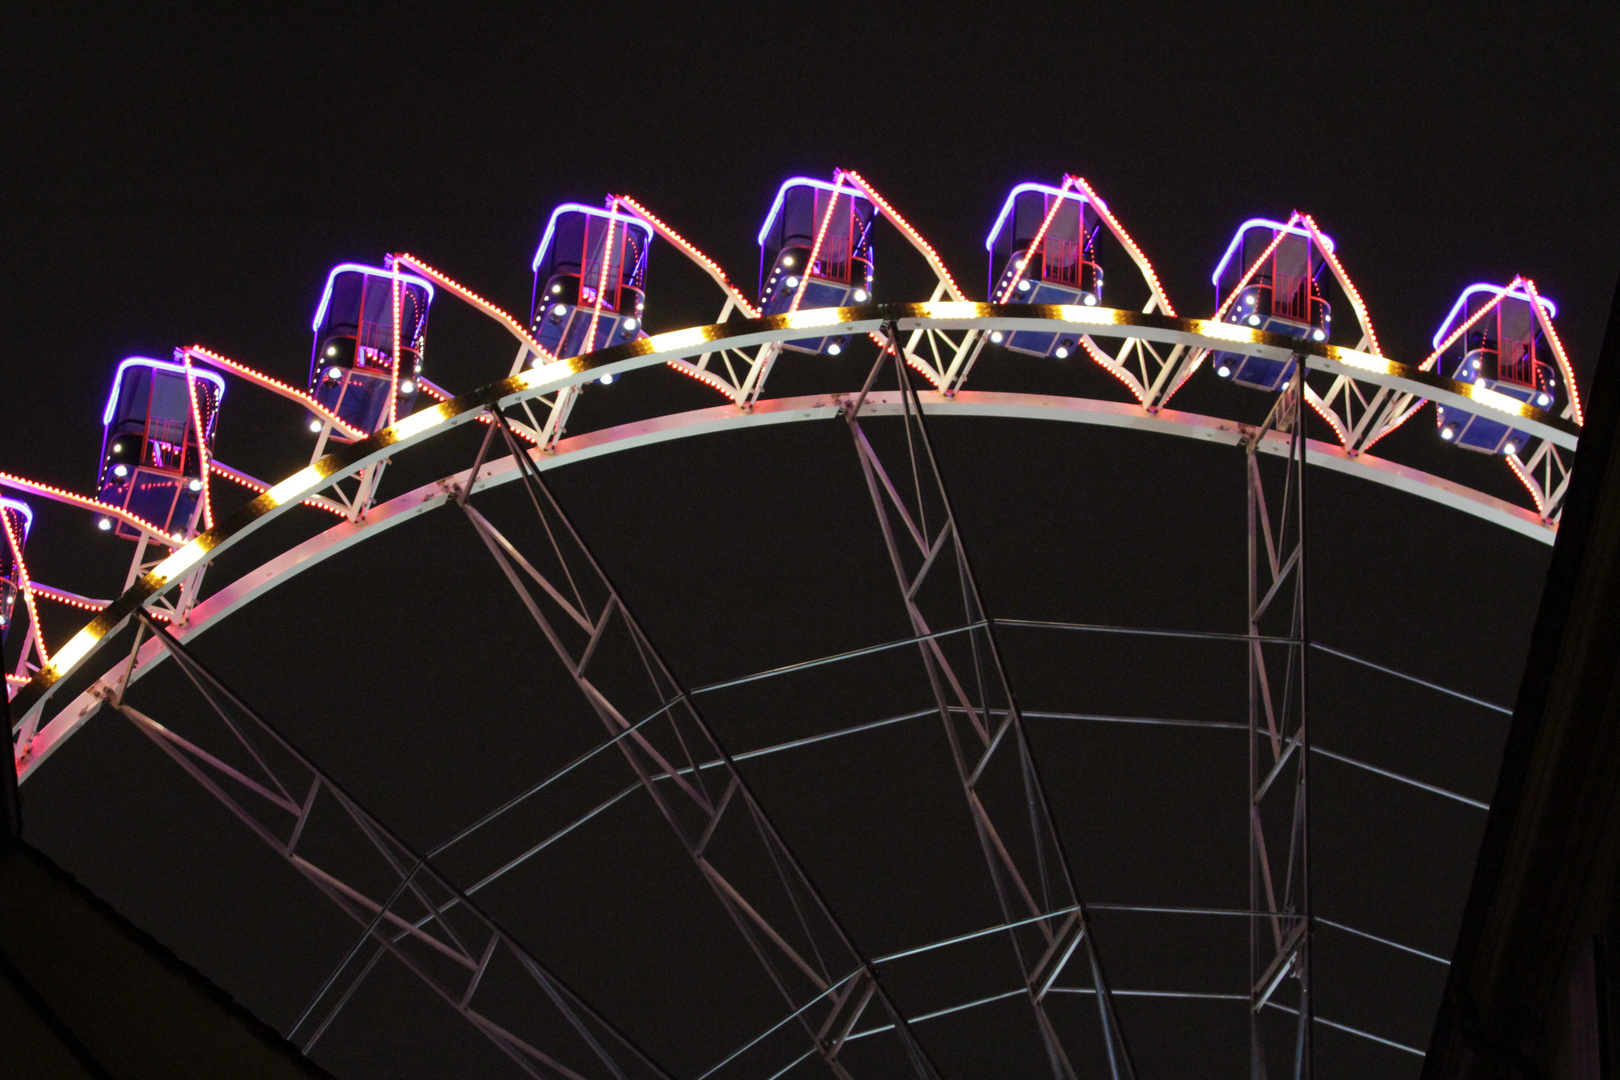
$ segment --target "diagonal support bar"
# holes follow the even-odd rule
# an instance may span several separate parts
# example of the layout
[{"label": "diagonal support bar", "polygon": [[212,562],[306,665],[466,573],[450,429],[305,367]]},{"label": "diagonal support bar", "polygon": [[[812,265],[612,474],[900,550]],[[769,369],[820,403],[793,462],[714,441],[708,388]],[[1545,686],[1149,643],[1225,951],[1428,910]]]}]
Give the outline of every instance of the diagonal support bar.
[{"label": "diagonal support bar", "polygon": [[862,954],[754,794],[731,755],[647,635],[500,415],[491,415],[518,463],[536,542],[521,545],[469,502],[465,486],[453,492],[464,514],[636,776],[793,1013],[797,1026],[835,1077],[850,1077],[841,1055],[850,1030],[870,1004],[876,1003],[893,1026],[904,1065],[921,1080],[937,1080],[937,1070]]},{"label": "diagonal support bar", "polygon": [[[860,395],[846,403],[846,417],[898,586],[935,699],[964,794],[1041,1037],[1056,1080],[1076,1080],[1076,1068],[1069,1049],[1074,1035],[1061,1033],[1047,1010],[1046,995],[1074,955],[1084,955],[1096,992],[1100,1036],[1114,1080],[1134,1080],[1134,1070],[1068,856],[1062,844],[990,620],[987,616],[925,423],[919,398],[906,370],[896,325],[886,325],[886,345]],[[885,367],[891,367],[902,394],[903,439],[875,442],[863,428],[861,414],[867,396]],[[932,626],[968,626],[966,633],[949,638],[933,635]]]}]

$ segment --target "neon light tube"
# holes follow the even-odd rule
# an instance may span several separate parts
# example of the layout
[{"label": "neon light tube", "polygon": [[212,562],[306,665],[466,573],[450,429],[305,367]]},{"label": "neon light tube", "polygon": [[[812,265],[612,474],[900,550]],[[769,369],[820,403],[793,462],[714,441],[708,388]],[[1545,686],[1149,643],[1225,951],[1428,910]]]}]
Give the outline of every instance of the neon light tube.
[{"label": "neon light tube", "polygon": [[994,240],[1001,230],[1019,194],[1031,191],[1036,191],[1061,198],[1069,198],[1086,205],[1090,200],[1084,195],[1070,188],[1062,188],[1036,182],[1028,182],[1017,185],[1013,188],[1005,201],[992,229],[985,240],[986,251],[992,250]]},{"label": "neon light tube", "polygon": [[[1448,333],[1453,322],[1465,308],[1469,297],[1481,293],[1488,293],[1494,296],[1519,299],[1532,303],[1531,295],[1521,287],[1516,288],[1511,284],[1505,287],[1482,282],[1477,282],[1467,287],[1460,295],[1433,338],[1432,344],[1438,351],[1441,342]],[[1557,317],[1557,307],[1551,298],[1537,294],[1535,299],[1546,311],[1549,317]]]},{"label": "neon light tube", "polygon": [[576,212],[590,217],[609,218],[634,226],[643,231],[646,242],[650,244],[653,234],[651,227],[645,222],[632,218],[627,218],[621,214],[616,215],[607,210],[571,202],[558,205],[552,212],[535,253],[531,266],[531,272],[538,272],[541,258],[551,241],[558,217],[565,213]]},{"label": "neon light tube", "polygon": [[0,498],[0,509],[21,516],[23,523],[23,533],[25,541],[30,532],[33,518],[33,513],[31,507],[22,501],[8,498]]},{"label": "neon light tube", "polygon": [[[395,272],[382,268],[353,263],[344,263],[333,267],[329,273],[323,292],[322,298],[311,326],[312,332],[318,330],[323,319],[330,297],[336,275],[345,272],[357,272],[371,276],[393,278]],[[402,282],[424,286],[427,291],[429,305],[432,303],[435,293],[433,284],[426,279],[402,273],[399,278]]]},{"label": "neon light tube", "polygon": [[[138,356],[125,358],[117,367],[113,384],[103,416],[104,427],[111,423],[116,407],[117,399],[124,371],[131,366],[142,366],[186,376],[187,372],[183,365],[151,358]],[[205,370],[195,371],[196,376],[207,380],[214,384],[220,393],[216,406],[222,401],[225,393],[225,383],[222,376],[215,372]]]},{"label": "neon light tube", "polygon": [[792,178],[784,182],[778,190],[768,215],[758,235],[758,244],[763,247],[771,227],[780,211],[786,194],[791,188],[803,186],[830,192],[846,194],[853,199],[860,199],[871,205],[871,201],[856,189],[840,187],[834,183],[801,176]]},{"label": "neon light tube", "polygon": [[[1212,275],[1211,281],[1218,289],[1221,275],[1241,244],[1244,233],[1253,227],[1264,227],[1289,233],[1310,239],[1311,235],[1310,230],[1270,219],[1260,218],[1251,218],[1241,224]],[[1335,251],[1335,244],[1331,237],[1324,233],[1320,235],[1328,252]]]}]

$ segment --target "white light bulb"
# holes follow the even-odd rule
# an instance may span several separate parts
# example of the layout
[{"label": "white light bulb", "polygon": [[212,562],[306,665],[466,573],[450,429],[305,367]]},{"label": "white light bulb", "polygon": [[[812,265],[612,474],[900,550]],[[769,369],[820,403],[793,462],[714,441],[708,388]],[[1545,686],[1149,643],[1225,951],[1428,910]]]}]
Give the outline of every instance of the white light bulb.
[{"label": "white light bulb", "polygon": [[1448,427],[1442,429],[1440,434],[1443,439],[1449,441],[1455,438],[1456,433],[1454,429]]},{"label": "white light bulb", "polygon": [[828,346],[826,351],[830,355],[839,355],[842,350],[842,346],[837,342],[833,342]]},{"label": "white light bulb", "polygon": [[1313,331],[1312,336],[1313,340],[1320,342],[1325,340],[1326,333],[1321,329],[1319,328]]},{"label": "white light bulb", "polygon": [[1020,280],[1017,287],[1019,292],[1027,292],[1031,287],[1031,283],[1026,279]]},{"label": "white light bulb", "polygon": [[192,479],[188,484],[188,490],[195,493],[201,491],[203,485],[201,479]]},{"label": "white light bulb", "polygon": [[553,307],[552,312],[554,316],[560,317],[566,314],[567,310],[566,306],[559,303]]},{"label": "white light bulb", "polygon": [[1083,298],[1083,303],[1087,306],[1095,306],[1098,302],[1097,296],[1090,294],[1086,294]]},{"label": "white light bulb", "polygon": [[328,357],[335,357],[338,351],[336,346],[328,346],[324,353]]},{"label": "white light bulb", "polygon": [[869,299],[869,295],[865,289],[860,288],[856,288],[851,297],[858,303],[863,303]]},{"label": "white light bulb", "polygon": [[597,381],[604,386],[610,384],[615,380],[615,375],[611,373],[602,375]]},{"label": "white light bulb", "polygon": [[314,433],[319,433],[322,429],[323,423],[318,419],[311,419],[308,424],[308,430]]},{"label": "white light bulb", "polygon": [[795,259],[791,256],[787,256],[782,259],[782,266],[787,267],[793,267]]},{"label": "white light bulb", "polygon": [[626,332],[634,332],[639,326],[639,321],[635,317],[631,317],[624,320],[623,327]]},{"label": "white light bulb", "polygon": [[1261,321],[1260,317],[1256,314],[1252,314],[1247,317],[1246,322],[1251,326],[1257,327],[1260,325]]},{"label": "white light bulb", "polygon": [[790,288],[796,288],[799,283],[799,278],[796,276],[789,276],[785,281],[785,285]]},{"label": "white light bulb", "polygon": [[1537,396],[1537,404],[1541,407],[1545,407],[1551,403],[1550,394],[1542,393]]},{"label": "white light bulb", "polygon": [[1224,378],[1230,376],[1231,372],[1229,366],[1222,365],[1217,370],[1218,376]]},{"label": "white light bulb", "polygon": [[121,478],[128,476],[128,468],[122,464],[117,464],[112,471],[114,476]]},{"label": "white light bulb", "polygon": [[104,517],[99,517],[96,522],[97,528],[102,531],[109,531],[112,527],[112,522],[110,518]]},{"label": "white light bulb", "polygon": [[408,395],[414,393],[416,388],[414,380],[408,379],[399,381],[398,390],[401,395]]},{"label": "white light bulb", "polygon": [[1059,345],[1054,353],[1055,357],[1059,359],[1067,358],[1070,354],[1070,351],[1067,347]]},{"label": "white light bulb", "polygon": [[1518,445],[1512,441],[1508,441],[1503,448],[1505,453],[1511,455],[1516,453],[1518,449]]},{"label": "white light bulb", "polygon": [[1004,336],[1003,332],[999,330],[991,331],[990,340],[994,343],[1000,343],[1004,340]]}]

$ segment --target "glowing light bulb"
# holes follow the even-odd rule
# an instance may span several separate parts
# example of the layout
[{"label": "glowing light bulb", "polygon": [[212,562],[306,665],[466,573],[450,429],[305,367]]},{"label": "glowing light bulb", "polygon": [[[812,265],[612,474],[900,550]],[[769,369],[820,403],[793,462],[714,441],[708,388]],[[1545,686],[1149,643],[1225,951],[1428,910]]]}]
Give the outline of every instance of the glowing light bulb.
[{"label": "glowing light bulb", "polygon": [[554,295],[560,293],[562,287],[560,283],[551,285],[550,293]]},{"label": "glowing light bulb", "polygon": [[1070,355],[1070,351],[1068,347],[1061,345],[1059,345],[1054,352],[1054,356],[1059,359],[1065,359]]},{"label": "glowing light bulb", "polygon": [[326,373],[328,379],[335,380],[341,379],[343,372],[340,367],[332,366]]},{"label": "glowing light bulb", "polygon": [[826,352],[830,355],[839,355],[842,350],[842,345],[836,341],[828,345]]},{"label": "glowing light bulb", "polygon": [[203,485],[201,479],[192,479],[188,484],[188,490],[194,493],[201,491]]},{"label": "glowing light bulb", "polygon": [[1551,403],[1551,396],[1545,393],[1540,393],[1536,399],[1537,405],[1544,408]]},{"label": "glowing light bulb", "polygon": [[1518,447],[1517,443],[1510,440],[1503,447],[1504,453],[1509,455],[1517,453]]},{"label": "glowing light bulb", "polygon": [[1223,364],[1217,368],[1217,375],[1220,377],[1225,378],[1230,376],[1231,372],[1230,368]]},{"label": "glowing light bulb", "polygon": [[1452,426],[1448,426],[1441,429],[1441,437],[1445,440],[1450,441],[1454,439],[1456,435],[1456,429]]},{"label": "glowing light bulb", "polygon": [[398,387],[399,394],[404,395],[408,395],[414,392],[416,388],[414,380],[410,379],[404,379],[399,382]]},{"label": "glowing light bulb", "polygon": [[852,297],[856,303],[865,303],[869,298],[869,294],[864,288],[856,288],[853,293]]},{"label": "glowing light bulb", "polygon": [[606,385],[611,384],[615,379],[615,375],[611,373],[603,375],[597,380],[599,384]]},{"label": "glowing light bulb", "polygon": [[1261,320],[1258,314],[1250,314],[1245,320],[1250,326],[1257,327],[1261,324]]},{"label": "glowing light bulb", "polygon": [[790,275],[785,281],[785,285],[790,288],[796,288],[799,283],[799,277]]},{"label": "glowing light bulb", "polygon": [[126,465],[119,464],[113,468],[112,473],[115,477],[122,478],[127,476],[129,471]]},{"label": "glowing light bulb", "polygon": [[994,343],[1000,344],[1004,339],[1003,331],[995,330],[990,333],[990,340]]},{"label": "glowing light bulb", "polygon": [[338,352],[336,346],[329,345],[324,352],[327,357],[335,357]]},{"label": "glowing light bulb", "polygon": [[321,431],[323,424],[319,419],[311,419],[308,424],[308,430],[314,433],[318,433]]},{"label": "glowing light bulb", "polygon": [[792,256],[787,256],[782,259],[782,266],[787,267],[791,267],[794,265],[795,261]]},{"label": "glowing light bulb", "polygon": [[1098,302],[1097,296],[1090,294],[1085,294],[1083,298],[1083,303],[1087,306],[1095,306]]},{"label": "glowing light bulb", "polygon": [[556,317],[560,317],[566,314],[567,310],[566,306],[559,303],[553,307],[551,314]]},{"label": "glowing light bulb", "polygon": [[102,531],[109,531],[112,527],[112,522],[110,518],[106,517],[97,517],[96,522],[97,528]]},{"label": "glowing light bulb", "polygon": [[632,333],[637,330],[640,324],[638,319],[634,317],[630,317],[624,320],[623,327],[626,332]]},{"label": "glowing light bulb", "polygon": [[1312,331],[1312,339],[1319,342],[1324,341],[1326,336],[1324,330],[1318,328]]},{"label": "glowing light bulb", "polygon": [[1026,279],[1019,281],[1017,287],[1019,292],[1028,292],[1031,287],[1031,283]]}]

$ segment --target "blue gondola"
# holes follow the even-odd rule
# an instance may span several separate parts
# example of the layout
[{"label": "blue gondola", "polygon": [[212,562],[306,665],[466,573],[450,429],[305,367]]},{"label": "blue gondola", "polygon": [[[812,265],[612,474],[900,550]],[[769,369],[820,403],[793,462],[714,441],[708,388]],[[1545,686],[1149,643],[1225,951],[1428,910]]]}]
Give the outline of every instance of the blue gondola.
[{"label": "blue gondola", "polygon": [[[14,608],[20,588],[20,575],[11,542],[0,538],[0,642],[4,641],[11,624]],[[19,551],[25,549],[33,518],[32,509],[26,504],[16,499],[0,498],[0,524],[9,531]]]},{"label": "blue gondola", "polygon": [[[1323,292],[1322,274],[1328,263],[1306,229],[1258,217],[1242,223],[1212,276],[1218,305],[1230,295],[1251,265],[1277,240],[1276,246],[1260,265],[1224,314],[1223,319],[1265,332],[1325,343],[1331,335],[1331,308]],[[1238,384],[1273,392],[1294,375],[1293,358],[1280,360],[1215,351],[1211,359],[1217,374]],[[1332,239],[1323,237],[1329,251],[1333,250]]]},{"label": "blue gondola", "polygon": [[[1013,187],[984,245],[990,254],[991,302],[1095,306],[1102,300],[1103,273],[1095,258],[1095,244],[1102,221],[1082,192],[1029,182]],[[1067,357],[1077,345],[1073,335],[1020,331],[1003,336],[994,332],[991,339],[1014,351],[1037,356]],[[1038,236],[1041,243],[1032,250]]]},{"label": "blue gondola", "polygon": [[[166,534],[183,535],[192,529],[202,492],[202,459],[198,442],[199,425],[207,452],[211,457],[218,410],[224,394],[224,380],[216,371],[192,366],[197,416],[193,416],[191,390],[182,364],[136,356],[124,359],[117,367],[103,418],[104,433],[98,490],[100,500],[119,507],[155,525]],[[97,527],[137,540],[142,533],[125,523],[102,515]]]},{"label": "blue gondola", "polygon": [[[760,305],[764,314],[864,304],[871,300],[873,276],[871,230],[876,214],[874,205],[856,189],[799,176],[781,185],[758,237],[761,250]],[[836,355],[847,345],[848,335],[785,341],[783,347],[806,353]],[[815,246],[818,233],[822,233],[819,249]]]},{"label": "blue gondola", "polygon": [[[1540,358],[1544,331],[1534,312],[1529,293],[1478,282],[1464,290],[1434,336],[1433,344],[1437,351],[1454,330],[1500,296],[1500,302],[1461,334],[1439,361],[1441,374],[1488,389],[1545,410],[1553,407],[1558,395],[1558,378],[1553,365]],[[1515,454],[1526,445],[1529,435],[1499,420],[1451,406],[1436,405],[1437,423],[1441,438],[1456,445],[1488,454]],[[1556,306],[1549,298],[1537,296],[1548,319],[1556,315]]]},{"label": "blue gondola", "polygon": [[[309,376],[309,391],[321,405],[367,435],[387,425],[390,386],[396,393],[395,415],[408,415],[416,398],[422,365],[422,348],[434,287],[423,278],[403,273],[394,275],[391,256],[381,268],[347,262],[330,270],[312,326],[314,337]],[[394,290],[397,282],[399,297],[399,359],[397,377],[394,368]],[[312,412],[305,417],[310,431],[320,432],[325,422]],[[344,443],[354,440],[336,428],[329,437]]]},{"label": "blue gondola", "polygon": [[645,299],[644,282],[652,231],[645,223],[628,215],[574,203],[563,203],[553,211],[533,259],[534,284],[531,311],[531,332],[538,342],[560,358],[572,357],[634,339],[641,330]]}]

